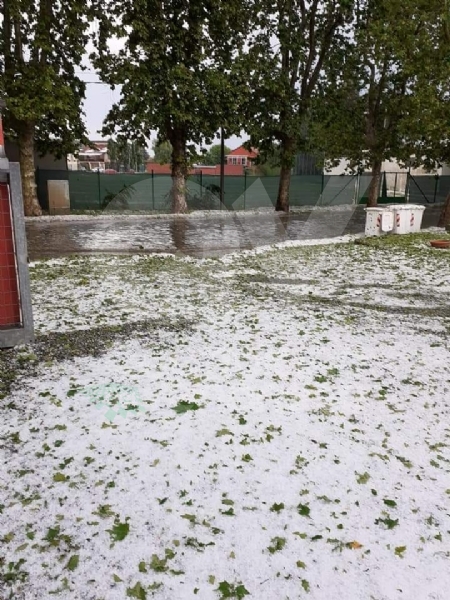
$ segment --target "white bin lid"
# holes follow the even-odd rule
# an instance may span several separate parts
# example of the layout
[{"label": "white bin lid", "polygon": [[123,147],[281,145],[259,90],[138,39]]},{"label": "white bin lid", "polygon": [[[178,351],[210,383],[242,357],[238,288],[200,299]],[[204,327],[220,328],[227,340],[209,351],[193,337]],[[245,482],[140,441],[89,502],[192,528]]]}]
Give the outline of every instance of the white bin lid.
[{"label": "white bin lid", "polygon": [[411,204],[389,204],[391,205],[386,205],[389,209],[394,210],[425,210],[425,206],[423,205]]}]

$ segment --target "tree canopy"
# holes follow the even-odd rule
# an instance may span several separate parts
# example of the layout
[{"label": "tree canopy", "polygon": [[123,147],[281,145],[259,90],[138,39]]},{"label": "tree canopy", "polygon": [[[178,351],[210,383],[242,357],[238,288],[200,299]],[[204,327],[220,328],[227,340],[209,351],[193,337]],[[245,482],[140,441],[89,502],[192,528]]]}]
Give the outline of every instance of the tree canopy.
[{"label": "tree canopy", "polygon": [[148,154],[145,148],[139,143],[135,141],[126,141],[122,139],[116,140],[110,139],[108,142],[108,155],[111,167],[119,171],[121,170],[130,171],[128,170],[140,171],[145,169],[145,165]]},{"label": "tree canopy", "polygon": [[24,201],[26,214],[40,214],[41,210],[37,200],[34,179],[34,149],[41,153],[51,152],[58,157],[76,149],[81,141],[86,141],[86,131],[82,116],[82,103],[85,93],[85,85],[77,75],[76,68],[80,68],[88,39],[89,23],[94,13],[94,6],[81,0],[75,0],[69,3],[53,2],[46,0],[4,0],[2,4],[2,18],[0,24],[0,92],[6,101],[5,124],[5,134],[18,142],[23,182]]},{"label": "tree canopy", "polygon": [[[201,160],[202,164],[207,165],[221,165],[221,144],[215,144],[210,147],[206,153],[202,156]],[[232,149],[225,145],[224,148],[224,156],[230,153]]]},{"label": "tree canopy", "polygon": [[155,139],[152,144],[153,155],[153,159],[158,163],[163,164],[170,164],[171,160],[173,148],[169,141],[159,142]]},{"label": "tree canopy", "polygon": [[440,4],[434,1],[406,0],[400,4],[387,0],[365,0],[358,3],[354,18],[353,33],[334,51],[320,83],[320,92],[314,105],[315,113],[310,131],[315,143],[330,160],[346,157],[352,169],[372,172],[372,181],[369,190],[369,205],[376,204],[379,191],[382,161],[393,158],[403,164],[415,163],[429,166],[445,157],[447,142],[443,127],[449,118],[448,100],[450,73],[444,41],[445,22]]},{"label": "tree canopy", "polygon": [[289,211],[289,192],[290,176],[296,154],[305,147],[306,121],[319,80],[334,45],[338,45],[344,36],[346,25],[351,21],[353,2],[349,0],[289,0],[283,3],[276,0],[264,0],[253,4],[253,32],[249,37],[247,50],[241,56],[239,64],[242,79],[248,81],[248,93],[245,104],[246,122],[251,144],[259,149],[263,157],[270,156],[275,146],[279,144],[280,162],[280,180],[276,210]]},{"label": "tree canopy", "polygon": [[[237,47],[244,42],[242,12],[246,3],[237,0],[217,1],[192,0],[188,2],[170,0],[163,4],[155,0],[105,0],[105,16],[100,26],[96,52],[93,59],[103,81],[113,85],[122,85],[121,98],[109,112],[104,129],[105,133],[121,132],[140,140],[149,139],[153,129],[158,132],[158,142],[170,142],[172,146],[172,207],[175,212],[185,212],[187,208],[185,196],[185,181],[190,153],[195,152],[195,144],[210,143],[220,126],[233,126],[236,113],[232,109],[235,90],[230,66]],[[111,35],[123,39],[124,47],[117,53],[112,53],[108,44]]]}]

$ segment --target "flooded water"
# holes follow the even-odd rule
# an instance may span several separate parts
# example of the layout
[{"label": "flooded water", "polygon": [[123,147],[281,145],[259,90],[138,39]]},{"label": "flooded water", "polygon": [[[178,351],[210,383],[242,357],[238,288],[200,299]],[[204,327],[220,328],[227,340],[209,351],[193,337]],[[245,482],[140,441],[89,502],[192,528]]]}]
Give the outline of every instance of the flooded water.
[{"label": "flooded water", "polygon": [[[118,253],[157,252],[178,253],[198,257],[218,256],[242,249],[248,249],[289,240],[319,239],[364,232],[365,212],[360,206],[341,210],[325,210],[297,213],[287,215],[271,212],[262,214],[240,213],[215,214],[206,216],[164,217],[156,219],[147,216],[107,217],[96,217],[80,220],[64,220],[26,221],[29,256],[31,260],[47,257],[57,257],[72,254],[99,253]],[[439,212],[436,208],[426,208],[423,227],[436,226]]]}]

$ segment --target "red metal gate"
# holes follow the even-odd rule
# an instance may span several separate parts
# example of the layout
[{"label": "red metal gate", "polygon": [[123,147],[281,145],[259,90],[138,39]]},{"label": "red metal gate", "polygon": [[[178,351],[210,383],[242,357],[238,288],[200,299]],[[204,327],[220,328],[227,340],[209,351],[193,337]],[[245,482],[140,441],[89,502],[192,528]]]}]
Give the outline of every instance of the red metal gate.
[{"label": "red metal gate", "polygon": [[[17,268],[13,235],[13,227],[8,184],[0,178],[0,327],[21,325],[21,320],[20,299],[18,285]],[[4,144],[2,120],[0,115],[0,156],[4,156]]]},{"label": "red metal gate", "polygon": [[11,212],[11,206],[9,196],[9,189],[7,184],[0,182],[0,327],[21,325],[21,320],[20,301],[17,276],[17,271]]}]

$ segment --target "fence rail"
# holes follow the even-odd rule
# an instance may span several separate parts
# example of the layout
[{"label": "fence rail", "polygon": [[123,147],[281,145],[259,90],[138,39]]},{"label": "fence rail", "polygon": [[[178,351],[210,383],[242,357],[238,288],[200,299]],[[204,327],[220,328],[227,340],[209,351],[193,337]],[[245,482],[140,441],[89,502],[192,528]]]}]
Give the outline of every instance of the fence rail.
[{"label": "fence rail", "polygon": [[[75,211],[92,210],[170,212],[171,176],[151,173],[131,174],[108,174],[78,171],[51,171],[39,169],[36,174],[38,196],[42,207],[48,211],[48,197],[47,186],[49,180],[68,180],[71,210]],[[223,210],[244,210],[275,206],[279,180],[277,176],[260,177],[247,175],[225,177],[224,192],[224,206],[220,202],[220,177],[201,172],[188,178],[187,185],[187,200],[189,209]],[[371,175],[320,175],[295,175],[291,176],[290,201],[292,207],[319,205],[324,206],[349,205],[367,202],[367,196]],[[383,173],[379,194],[380,202],[401,202],[426,203],[443,202],[450,190],[450,176],[437,177],[433,175],[411,176],[406,173]]]}]

